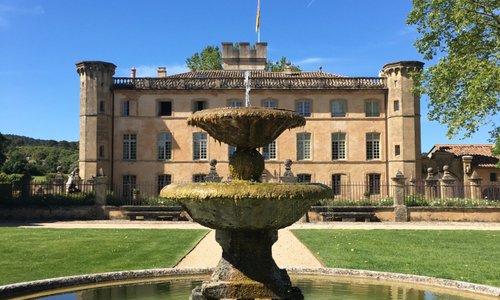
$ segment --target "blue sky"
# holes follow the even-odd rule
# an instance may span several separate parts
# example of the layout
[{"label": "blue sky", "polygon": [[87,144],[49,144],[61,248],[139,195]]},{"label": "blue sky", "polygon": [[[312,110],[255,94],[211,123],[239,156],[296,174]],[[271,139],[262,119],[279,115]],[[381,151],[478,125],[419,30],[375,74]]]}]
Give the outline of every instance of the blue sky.
[{"label": "blue sky", "polygon": [[[169,74],[187,71],[184,59],[208,45],[218,45],[222,42],[256,42],[255,21],[257,0],[146,0],[142,1],[122,0],[0,0],[0,133],[17,134],[43,139],[76,141],[79,137],[79,86],[75,63],[84,60],[99,60],[111,62],[118,66],[115,76],[129,76],[131,66],[137,68],[137,76],[155,76],[157,66],[166,66]],[[261,41],[268,42],[268,58],[275,60],[285,56],[306,71],[318,70],[321,65],[324,71],[349,76],[376,76],[385,63],[403,60],[423,60],[412,45],[418,36],[415,29],[405,24],[406,16],[412,7],[411,0],[360,0],[356,1],[334,0],[261,0]],[[488,143],[488,126],[469,139],[446,139],[446,126],[426,120],[427,98],[422,98],[422,151],[427,151],[436,143]],[[429,66],[435,62],[424,62]]]}]

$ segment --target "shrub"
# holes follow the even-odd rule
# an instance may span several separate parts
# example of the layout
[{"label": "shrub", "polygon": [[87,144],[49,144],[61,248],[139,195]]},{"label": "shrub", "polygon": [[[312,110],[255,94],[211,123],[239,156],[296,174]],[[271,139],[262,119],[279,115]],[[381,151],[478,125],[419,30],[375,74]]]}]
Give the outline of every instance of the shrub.
[{"label": "shrub", "polygon": [[327,199],[323,199],[319,201],[317,205],[322,206],[335,206],[339,207],[344,206],[393,206],[393,197],[384,197],[386,198],[375,199],[373,200],[364,198],[360,199],[347,199],[343,198]]}]

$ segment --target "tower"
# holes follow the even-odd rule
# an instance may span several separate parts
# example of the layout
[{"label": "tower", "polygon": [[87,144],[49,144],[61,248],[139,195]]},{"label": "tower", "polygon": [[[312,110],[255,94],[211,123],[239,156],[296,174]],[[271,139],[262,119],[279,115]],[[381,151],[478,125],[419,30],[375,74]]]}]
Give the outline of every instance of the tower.
[{"label": "tower", "polygon": [[413,93],[413,89],[415,83],[411,73],[421,72],[423,67],[423,63],[418,61],[401,61],[387,64],[383,67],[382,76],[386,77],[388,90],[387,97],[387,143],[386,147],[388,164],[388,175],[393,176],[400,170],[407,178],[413,177],[419,180],[421,165],[421,142],[420,111],[420,96]]},{"label": "tower", "polygon": [[100,61],[84,61],[76,64],[78,73],[80,78],[80,133],[79,158],[80,176],[85,180],[97,175],[101,167],[105,175],[111,176],[112,169],[113,123],[113,94],[111,88],[113,84],[113,77],[116,67],[114,64]]}]

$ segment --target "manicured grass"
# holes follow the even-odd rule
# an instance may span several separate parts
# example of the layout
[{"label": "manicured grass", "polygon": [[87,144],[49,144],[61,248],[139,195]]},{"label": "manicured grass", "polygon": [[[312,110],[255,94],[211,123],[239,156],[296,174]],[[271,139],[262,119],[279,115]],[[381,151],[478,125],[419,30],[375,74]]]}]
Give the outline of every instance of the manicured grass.
[{"label": "manicured grass", "polygon": [[206,234],[207,230],[189,230],[127,229],[46,229],[0,228],[0,285],[11,283],[64,276],[125,270],[172,267]]},{"label": "manicured grass", "polygon": [[458,280],[495,286],[500,286],[500,231],[469,231],[407,230],[293,230],[294,234],[328,267],[371,270],[421,275]]}]

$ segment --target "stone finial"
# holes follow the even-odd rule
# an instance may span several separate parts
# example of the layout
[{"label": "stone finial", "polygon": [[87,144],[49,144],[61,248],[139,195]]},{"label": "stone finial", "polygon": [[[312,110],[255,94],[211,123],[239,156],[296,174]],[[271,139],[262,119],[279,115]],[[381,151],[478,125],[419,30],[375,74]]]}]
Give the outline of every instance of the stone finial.
[{"label": "stone finial", "polygon": [[283,176],[280,177],[281,182],[285,182],[289,183],[293,182],[297,182],[297,176],[296,178],[291,170],[292,160],[288,159],[287,158],[284,162],[285,167],[285,171],[283,175]]},{"label": "stone finial", "polygon": [[215,168],[218,162],[216,159],[211,159],[209,163],[212,168]]},{"label": "stone finial", "polygon": [[205,177],[205,181],[208,182],[221,182],[222,178],[222,177],[219,176],[216,170],[217,160],[215,159],[211,159],[209,163],[210,165],[210,169],[209,174]]},{"label": "stone finial", "polygon": [[401,185],[405,183],[406,178],[400,170],[398,170],[395,176],[391,178],[396,184],[400,184]]},{"label": "stone finial", "polygon": [[98,173],[97,171],[97,176],[100,177],[101,177],[105,176],[104,172],[102,168],[99,168]]},{"label": "stone finial", "polygon": [[427,175],[426,180],[434,180],[433,172],[433,168],[429,167],[427,170]]},{"label": "stone finial", "polygon": [[448,165],[444,165],[443,168],[443,175],[442,180],[455,180],[454,176],[453,176],[449,170],[449,166]]}]

